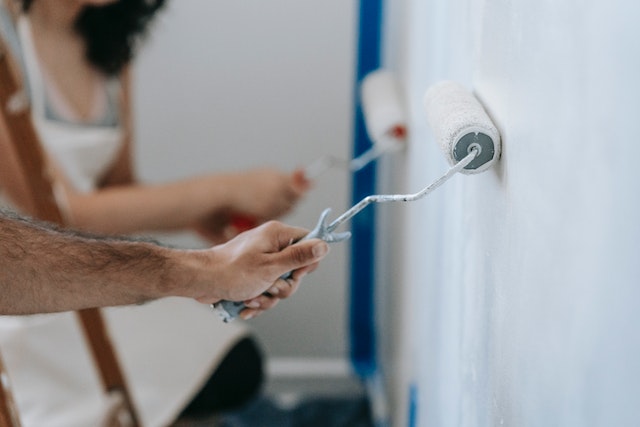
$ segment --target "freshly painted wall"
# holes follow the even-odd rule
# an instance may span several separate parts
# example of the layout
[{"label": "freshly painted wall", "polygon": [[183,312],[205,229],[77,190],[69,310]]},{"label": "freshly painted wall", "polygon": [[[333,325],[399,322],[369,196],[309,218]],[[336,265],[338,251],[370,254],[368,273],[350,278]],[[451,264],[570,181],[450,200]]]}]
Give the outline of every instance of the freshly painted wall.
[{"label": "freshly painted wall", "polygon": [[430,198],[404,208],[394,226],[406,224],[395,241],[401,255],[383,268],[387,283],[399,297],[386,322],[394,327],[381,330],[381,335],[393,338],[398,351],[387,351],[387,374],[395,426],[633,426],[640,420],[640,172],[640,145],[636,141],[640,93],[640,5],[631,1],[410,0],[388,4],[385,64],[401,76],[411,113],[411,141],[404,160],[406,170],[396,170],[409,191],[421,189],[447,168],[425,122],[420,99],[428,86],[441,79],[456,79],[477,94],[501,131],[504,149],[499,167],[477,176],[457,176]]},{"label": "freshly painted wall", "polygon": [[[429,85],[443,78],[458,80],[479,95],[503,135],[504,152],[500,166],[479,176],[458,176],[424,201],[379,209],[378,285],[380,349],[396,426],[508,426],[628,426],[640,419],[640,302],[640,226],[637,220],[640,216],[640,144],[635,143],[635,124],[639,116],[640,6],[630,1],[409,0],[386,2],[384,64],[398,73],[409,111],[410,142],[405,153],[381,161],[379,177],[381,190],[409,192],[423,188],[447,168],[425,122],[420,99]],[[355,2],[281,0],[232,2],[172,1],[140,58],[135,71],[140,170],[144,180],[161,181],[211,171],[270,165],[290,170],[326,153],[350,154],[352,114]],[[346,246],[334,246],[330,256],[293,299],[252,322],[272,356],[340,358],[346,354]],[[310,227],[325,206],[340,212],[347,207],[349,178],[344,172],[325,175],[287,222]],[[182,236],[178,242],[195,245],[192,236]]]}]

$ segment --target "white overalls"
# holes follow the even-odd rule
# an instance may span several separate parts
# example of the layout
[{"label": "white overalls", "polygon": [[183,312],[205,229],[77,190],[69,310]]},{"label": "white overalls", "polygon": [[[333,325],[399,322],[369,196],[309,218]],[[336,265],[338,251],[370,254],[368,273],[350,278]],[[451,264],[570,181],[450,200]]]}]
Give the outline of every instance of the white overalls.
[{"label": "white overalls", "polygon": [[[248,332],[241,323],[222,324],[209,307],[187,299],[171,298],[139,306],[104,309],[104,313],[140,417],[145,427],[164,426],[171,422],[198,391],[233,344]],[[0,350],[8,371],[23,427],[98,427],[106,404],[95,368],[74,313],[28,316],[0,316]],[[94,126],[51,120],[46,114],[44,81],[32,42],[29,21],[23,16],[17,26],[29,82],[34,124],[47,151],[77,189],[85,192],[94,191],[98,180],[113,162],[122,143],[122,126]]]}]

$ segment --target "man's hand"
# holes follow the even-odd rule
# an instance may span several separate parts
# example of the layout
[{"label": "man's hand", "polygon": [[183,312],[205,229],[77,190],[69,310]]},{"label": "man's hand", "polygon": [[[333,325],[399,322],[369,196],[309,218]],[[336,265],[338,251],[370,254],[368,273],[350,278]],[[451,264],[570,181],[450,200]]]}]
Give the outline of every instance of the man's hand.
[{"label": "man's hand", "polygon": [[[185,291],[186,295],[196,299],[200,302],[210,304],[220,300],[243,301],[248,308],[242,312],[241,317],[249,318],[276,305],[280,299],[289,297],[296,291],[303,276],[315,269],[319,261],[328,253],[328,245],[320,239],[311,239],[292,244],[303,238],[309,231],[302,228],[288,226],[276,221],[270,221],[256,228],[243,233],[226,243],[200,252],[200,264],[196,276]],[[290,278],[285,280],[280,277],[289,272],[293,272]]]}]

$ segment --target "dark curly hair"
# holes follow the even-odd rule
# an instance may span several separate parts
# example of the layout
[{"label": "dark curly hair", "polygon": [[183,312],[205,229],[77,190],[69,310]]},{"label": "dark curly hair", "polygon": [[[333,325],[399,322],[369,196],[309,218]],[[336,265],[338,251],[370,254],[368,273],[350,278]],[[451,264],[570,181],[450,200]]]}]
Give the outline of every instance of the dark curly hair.
[{"label": "dark curly hair", "polygon": [[[165,0],[120,0],[114,3],[103,6],[87,6],[82,10],[75,23],[75,28],[84,40],[86,48],[85,53],[88,61],[101,71],[108,75],[117,75],[133,58],[138,43],[146,34],[149,24],[156,13],[165,4]],[[22,0],[22,7],[25,12],[29,10],[34,0]]]}]

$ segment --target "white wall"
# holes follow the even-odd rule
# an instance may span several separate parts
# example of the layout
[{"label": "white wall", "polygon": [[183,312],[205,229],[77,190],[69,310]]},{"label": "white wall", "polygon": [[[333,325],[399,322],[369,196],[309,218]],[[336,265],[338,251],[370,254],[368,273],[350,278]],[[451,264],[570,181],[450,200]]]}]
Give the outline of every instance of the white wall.
[{"label": "white wall", "polygon": [[[288,170],[305,165],[325,153],[348,157],[351,145],[353,60],[355,7],[353,1],[246,0],[242,1],[175,0],[169,3],[142,52],[135,70],[138,159],[141,175],[147,181],[158,182],[208,172],[236,170],[258,166],[273,166]],[[302,288],[290,300],[251,322],[270,356],[297,357],[344,358],[346,351],[346,290],[347,246],[337,244],[321,268],[305,279]],[[312,228],[323,208],[332,207],[336,216],[347,207],[350,180],[345,172],[337,171],[319,178],[314,189],[291,216],[284,219],[289,223]],[[170,239],[182,245],[202,245],[189,236]],[[212,322],[220,321],[212,314]]]},{"label": "white wall", "polygon": [[640,419],[640,292],[640,189],[640,145],[634,140],[639,116],[640,6],[630,1],[409,0],[401,4],[400,23],[393,24],[386,64],[402,74],[412,112],[412,139],[406,157],[408,190],[420,189],[447,168],[424,122],[420,100],[427,86],[442,78],[455,79],[477,92],[502,133],[504,149],[500,166],[479,176],[459,176],[428,199],[405,208],[407,234],[400,262],[387,268],[400,271],[406,310],[396,310],[396,318],[405,318],[403,330],[385,331],[402,336],[391,372],[397,426],[407,425],[409,385],[417,385],[418,426],[632,426]]}]

